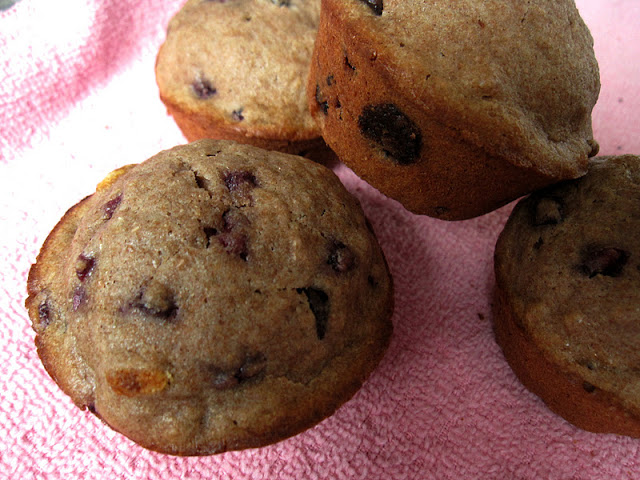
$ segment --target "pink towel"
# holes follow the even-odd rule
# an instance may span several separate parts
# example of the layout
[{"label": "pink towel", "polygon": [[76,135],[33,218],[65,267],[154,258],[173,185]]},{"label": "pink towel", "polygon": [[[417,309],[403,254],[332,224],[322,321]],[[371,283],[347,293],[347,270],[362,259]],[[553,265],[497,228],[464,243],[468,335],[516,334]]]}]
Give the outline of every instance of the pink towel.
[{"label": "pink towel", "polygon": [[[491,328],[492,255],[494,244],[511,207],[472,220],[450,223],[410,214],[393,201],[380,195],[343,166],[336,169],[343,182],[361,201],[376,230],[394,275],[396,288],[395,334],[387,356],[360,392],[331,417],[302,434],[269,447],[200,458],[180,458],[148,452],[103,425],[89,413],[79,411],[46,374],[36,354],[30,324],[23,306],[27,272],[47,234],[67,208],[89,193],[109,171],[124,164],[140,162],[159,151],[185,141],[159,100],[152,67],[168,21],[183,0],[22,0],[0,14],[0,400],[0,478],[17,479],[292,479],[640,479],[640,439],[583,432],[560,419],[518,383],[495,343]],[[640,3],[636,0],[579,0],[578,5],[593,34],[601,69],[602,93],[594,114],[594,129],[603,154],[640,153]]]}]

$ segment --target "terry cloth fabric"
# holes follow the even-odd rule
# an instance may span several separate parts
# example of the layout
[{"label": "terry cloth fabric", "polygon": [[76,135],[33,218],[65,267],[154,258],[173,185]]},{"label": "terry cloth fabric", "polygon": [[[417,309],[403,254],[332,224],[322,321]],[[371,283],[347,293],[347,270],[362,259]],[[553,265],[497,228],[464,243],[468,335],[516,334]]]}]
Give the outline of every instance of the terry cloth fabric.
[{"label": "terry cloth fabric", "polygon": [[[200,458],[181,458],[148,452],[106,427],[90,413],[79,411],[46,374],[36,354],[30,322],[23,306],[27,272],[48,233],[66,209],[86,195],[113,168],[143,160],[161,150],[186,142],[160,102],[152,67],[169,18],[179,9],[182,0],[67,0],[63,4],[49,0],[2,1],[0,30],[0,479],[205,479],[234,480],[369,479],[640,479],[640,440],[613,435],[598,435],[576,429],[554,414],[519,384],[495,343],[491,327],[492,256],[494,244],[512,206],[472,220],[450,223],[413,215],[375,191],[342,165],[335,169],[345,184],[361,201],[385,250],[396,285],[395,333],[388,354],[362,390],[331,417],[302,434],[269,447]],[[578,6],[593,35],[602,78],[602,92],[594,113],[594,130],[603,154],[640,153],[640,3],[636,0],[578,0]]]}]

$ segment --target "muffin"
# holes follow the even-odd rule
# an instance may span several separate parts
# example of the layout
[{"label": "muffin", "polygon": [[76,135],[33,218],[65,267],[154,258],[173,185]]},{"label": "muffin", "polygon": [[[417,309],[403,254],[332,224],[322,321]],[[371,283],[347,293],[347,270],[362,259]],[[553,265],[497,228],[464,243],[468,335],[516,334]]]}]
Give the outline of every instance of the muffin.
[{"label": "muffin", "polygon": [[95,192],[71,208],[48,236],[29,274],[27,306],[35,332],[37,351],[48,373],[79,408],[91,411],[116,430],[148,449],[176,455],[202,455],[266,445],[301,432],[330,415],[357,391],[384,355],[392,330],[393,288],[383,253],[358,203],[328,168],[303,158],[228,141],[203,140],[164,151],[140,164],[119,169],[101,183]]},{"label": "muffin", "polygon": [[319,0],[238,0],[227,2],[189,0],[170,22],[165,41],[158,53],[155,70],[160,97],[189,142],[204,138],[228,139],[269,149],[298,154],[327,150],[318,128],[311,116],[306,102],[305,89],[311,55],[317,31],[320,6]]},{"label": "muffin", "polygon": [[597,158],[586,176],[536,193],[521,201],[514,210],[498,240],[495,253],[496,294],[494,312],[496,339],[517,376],[527,388],[539,396],[554,411],[576,426],[594,432],[607,432],[640,437],[640,258],[640,157],[628,156]]},{"label": "muffin", "polygon": [[449,220],[460,220],[484,214],[516,198],[560,180],[576,178],[586,173],[588,158],[596,154],[598,147],[592,133],[591,112],[599,93],[599,72],[593,49],[593,41],[572,0],[537,0],[525,2],[438,0],[429,3],[394,0],[357,1],[323,0],[307,91],[311,113],[318,122],[326,142],[355,173],[412,212]]}]

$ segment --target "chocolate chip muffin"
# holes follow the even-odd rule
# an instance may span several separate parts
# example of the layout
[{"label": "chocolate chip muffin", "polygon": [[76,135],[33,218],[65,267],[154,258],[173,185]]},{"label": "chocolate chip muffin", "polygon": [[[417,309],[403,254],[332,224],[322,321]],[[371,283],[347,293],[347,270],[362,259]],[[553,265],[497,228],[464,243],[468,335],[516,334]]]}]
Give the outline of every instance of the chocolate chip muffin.
[{"label": "chocolate chip muffin", "polygon": [[560,180],[579,177],[586,172],[588,158],[598,152],[592,133],[591,112],[599,93],[599,74],[591,36],[572,0],[515,2],[463,0],[437,0],[426,3],[396,0],[323,0],[320,21],[307,89],[312,115],[319,123],[326,142],[349,167],[383,193],[401,202],[410,211],[450,220],[465,219],[491,211],[509,201]]},{"label": "chocolate chip muffin", "polygon": [[543,399],[551,409],[578,427],[595,432],[607,432],[640,437],[640,252],[640,156],[621,156],[597,158],[586,177],[535,193],[517,205],[498,240],[495,255],[496,290],[495,315],[495,334],[507,360],[524,385]]},{"label": "chocolate chip muffin", "polygon": [[91,411],[116,430],[149,449],[178,455],[200,455],[266,445],[297,433],[323,420],[356,392],[383,356],[391,335],[392,285],[384,256],[357,200],[349,194],[331,170],[304,158],[226,141],[204,140],[167,150],[138,165],[125,167],[111,174],[92,194],[70,209],[49,235],[29,275],[26,305],[33,323],[39,356],[50,375],[80,408]]},{"label": "chocolate chip muffin", "polygon": [[161,99],[187,139],[193,141],[203,138],[228,139],[290,153],[303,154],[327,151],[326,146],[308,109],[305,90],[311,55],[317,31],[320,6],[320,0],[235,0],[226,2],[199,0],[189,0],[170,22],[165,41],[158,53],[155,71]]}]

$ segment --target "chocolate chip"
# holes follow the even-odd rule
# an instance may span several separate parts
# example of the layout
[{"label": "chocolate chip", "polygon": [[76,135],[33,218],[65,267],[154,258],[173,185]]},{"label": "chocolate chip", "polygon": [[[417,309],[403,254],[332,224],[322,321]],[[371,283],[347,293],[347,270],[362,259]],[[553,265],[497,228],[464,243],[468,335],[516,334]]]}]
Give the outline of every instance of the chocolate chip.
[{"label": "chocolate chip", "polygon": [[90,255],[81,254],[78,258],[76,262],[75,270],[78,278],[83,283],[87,277],[93,272],[96,262],[94,257]]},{"label": "chocolate chip", "polygon": [[336,272],[343,273],[352,269],[355,265],[355,255],[352,250],[341,242],[333,240],[329,246],[329,253],[327,262]]},{"label": "chocolate chip", "polygon": [[191,86],[193,91],[198,98],[203,99],[207,99],[211,97],[217,93],[216,89],[211,82],[202,76],[198,76],[193,82]]},{"label": "chocolate chip", "polygon": [[122,200],[122,194],[118,194],[117,196],[110,200],[105,204],[102,206],[103,215],[102,219],[107,220],[111,219],[115,211],[120,204]]},{"label": "chocolate chip", "polygon": [[334,84],[335,80],[334,76],[332,75],[328,75],[326,79],[326,82],[328,86],[332,86]]},{"label": "chocolate chip", "polygon": [[267,360],[263,354],[260,353],[252,355],[247,355],[241,365],[230,369],[224,369],[214,366],[208,366],[208,373],[212,381],[212,386],[218,390],[224,390],[233,388],[249,380],[258,378],[266,370]]},{"label": "chocolate chip", "polygon": [[364,3],[378,16],[382,15],[383,11],[383,0],[360,0]]},{"label": "chocolate chip", "polygon": [[533,226],[556,225],[560,223],[564,220],[564,207],[561,198],[542,196],[535,199],[533,205]]},{"label": "chocolate chip", "polygon": [[582,387],[583,385],[583,389],[588,393],[593,393],[596,389],[596,387],[590,383],[586,381],[584,381]]},{"label": "chocolate chip", "polygon": [[307,298],[309,306],[315,318],[317,339],[321,340],[324,339],[327,331],[330,312],[330,304],[328,295],[323,290],[312,287],[305,288],[298,288],[296,292],[305,294]]},{"label": "chocolate chip", "polygon": [[323,96],[321,91],[319,85],[316,85],[316,91],[315,96],[316,102],[318,105],[321,111],[326,115],[328,114],[329,105],[327,100]]},{"label": "chocolate chip", "polygon": [[132,302],[131,307],[139,311],[145,315],[164,320],[172,320],[177,317],[179,308],[176,302],[173,292],[165,285],[156,281],[152,281],[143,287],[134,301]]},{"label": "chocolate chip", "polygon": [[157,393],[165,389],[169,383],[169,377],[167,373],[163,371],[154,369],[119,369],[117,370],[109,371],[106,375],[107,382],[113,391],[118,394],[129,397],[133,397]]},{"label": "chocolate chip", "polygon": [[630,256],[630,253],[618,248],[612,247],[605,247],[589,246],[582,253],[581,263],[579,267],[583,274],[591,278],[600,275],[612,277],[617,277],[621,275],[622,271]]},{"label": "chocolate chip", "polygon": [[421,132],[413,121],[394,104],[378,104],[366,106],[359,117],[358,122],[359,129],[364,137],[373,141],[394,161],[402,165],[409,165],[418,160],[422,146],[422,139]]}]

